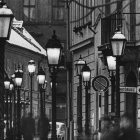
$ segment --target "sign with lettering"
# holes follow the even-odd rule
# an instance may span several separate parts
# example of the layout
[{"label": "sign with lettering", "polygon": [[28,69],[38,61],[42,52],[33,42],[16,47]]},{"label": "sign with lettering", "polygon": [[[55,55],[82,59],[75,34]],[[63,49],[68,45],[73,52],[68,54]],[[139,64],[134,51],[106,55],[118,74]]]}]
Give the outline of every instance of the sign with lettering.
[{"label": "sign with lettering", "polygon": [[136,93],[137,91],[137,87],[120,87],[120,92],[125,92],[132,93]]}]

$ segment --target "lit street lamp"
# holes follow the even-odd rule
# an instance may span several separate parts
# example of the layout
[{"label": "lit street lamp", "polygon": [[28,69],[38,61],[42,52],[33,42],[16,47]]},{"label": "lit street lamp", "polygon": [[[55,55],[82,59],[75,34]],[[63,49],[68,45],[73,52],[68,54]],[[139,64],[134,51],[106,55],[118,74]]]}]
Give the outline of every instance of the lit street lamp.
[{"label": "lit street lamp", "polygon": [[89,97],[90,93],[89,95],[88,91],[90,85],[91,73],[91,72],[90,68],[86,65],[88,64],[85,64],[82,69],[82,75],[83,81],[85,88],[85,134],[88,135],[89,133]]},{"label": "lit street lamp", "polygon": [[30,60],[28,63],[28,67],[29,75],[31,80],[29,81],[31,81],[30,85],[31,85],[30,100],[30,112],[32,117],[32,79],[34,75],[36,67],[35,64],[34,60]]},{"label": "lit street lamp", "polygon": [[15,72],[15,84],[17,88],[17,138],[15,139],[20,140],[21,140],[21,126],[20,122],[21,116],[21,111],[20,96],[20,90],[22,83],[23,76],[23,72],[18,65],[18,68]]},{"label": "lit street lamp", "polygon": [[[2,118],[3,116],[4,112],[3,108],[4,104],[3,96],[4,98],[4,56],[5,52],[4,54],[5,49],[4,47],[7,39],[9,39],[11,28],[11,26],[13,18],[13,14],[11,10],[7,8],[3,0],[1,0],[0,5],[0,53],[1,51],[0,60],[0,67],[1,65],[0,72],[0,103],[1,109],[0,114],[2,114]],[[3,130],[3,118],[0,121],[0,132],[4,131]],[[2,139],[2,135],[0,135],[1,140]]]},{"label": "lit street lamp", "polygon": [[119,61],[121,56],[123,55],[126,42],[126,38],[125,37],[121,32],[121,31],[118,30],[118,32],[117,30],[113,36],[110,41],[111,41],[111,45],[114,58],[115,56],[116,58],[116,94],[115,92],[116,96],[116,104],[115,102],[116,106],[116,111],[115,109],[116,113],[116,116],[119,117],[120,115],[120,74]]},{"label": "lit street lamp", "polygon": [[46,45],[46,49],[48,62],[49,68],[51,74],[52,82],[52,139],[55,140],[57,139],[56,134],[56,80],[57,68],[58,68],[61,56],[62,47],[60,42],[57,37],[55,33],[55,32],[54,30],[52,38],[48,40],[47,44]]},{"label": "lit street lamp", "polygon": [[79,60],[78,58],[76,65],[75,63],[76,70],[76,74],[79,78],[79,85],[77,89],[77,128],[79,133],[83,132],[82,131],[82,72],[81,74],[83,66],[85,65],[85,61],[82,59],[81,54]]},{"label": "lit street lamp", "polygon": [[41,66],[40,68],[37,75],[37,80],[39,84],[40,92],[40,111],[41,109],[40,115],[41,119],[44,114],[43,107],[43,98],[42,93],[43,95],[42,89],[43,91],[42,85],[44,85],[45,81],[45,73],[42,68]]}]

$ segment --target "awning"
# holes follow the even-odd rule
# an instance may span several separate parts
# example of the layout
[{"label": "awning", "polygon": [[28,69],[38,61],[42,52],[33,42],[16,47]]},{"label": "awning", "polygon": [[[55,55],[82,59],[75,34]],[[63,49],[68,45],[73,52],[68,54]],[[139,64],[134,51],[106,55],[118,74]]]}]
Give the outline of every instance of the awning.
[{"label": "awning", "polygon": [[46,50],[32,37],[24,27],[23,26],[22,31],[18,30],[18,28],[14,27],[12,27],[10,37],[8,41],[9,43],[23,48],[28,49],[34,52],[38,53],[42,55],[45,55],[46,57]]}]

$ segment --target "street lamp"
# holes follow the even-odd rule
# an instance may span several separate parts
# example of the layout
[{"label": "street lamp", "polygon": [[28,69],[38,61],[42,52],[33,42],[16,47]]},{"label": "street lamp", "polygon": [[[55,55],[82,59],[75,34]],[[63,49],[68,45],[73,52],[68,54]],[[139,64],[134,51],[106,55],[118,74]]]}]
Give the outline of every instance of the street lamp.
[{"label": "street lamp", "polygon": [[30,112],[32,117],[32,79],[34,75],[36,67],[35,65],[35,61],[34,60],[30,60],[28,63],[28,68],[29,74],[31,81],[30,79],[31,83],[30,82],[31,87],[30,100]]},{"label": "street lamp", "polygon": [[5,107],[6,111],[6,136],[8,140],[9,128],[9,114],[8,101],[8,97],[10,85],[10,81],[8,76],[6,75],[4,82],[5,89],[6,91],[6,96],[5,94],[6,98],[6,109]]},{"label": "street lamp", "polygon": [[45,80],[45,73],[42,68],[41,66],[40,68],[37,75],[37,80],[39,84],[40,92],[40,110],[41,110],[40,114],[41,118],[44,114],[42,113],[44,113],[43,110],[43,102],[42,89],[42,85],[44,84]]},{"label": "street lamp", "polygon": [[111,83],[111,112],[114,113],[114,101],[115,87],[115,78],[114,71],[116,71],[116,57],[110,56],[110,55],[105,57],[107,57],[107,64],[110,75],[111,81],[110,79]]},{"label": "street lamp", "polygon": [[52,38],[48,40],[47,45],[46,43],[46,48],[48,63],[51,75],[52,81],[52,139],[56,140],[54,139],[58,138],[56,136],[56,80],[57,68],[58,68],[61,56],[62,47],[60,42],[57,37],[55,33],[55,32],[54,30]]},{"label": "street lamp", "polygon": [[0,30],[0,37],[4,39],[5,40],[9,39],[10,33],[11,29],[10,31],[11,27],[13,18],[14,17],[12,12],[10,8],[9,10],[5,4],[4,4],[3,0],[2,0],[0,4],[0,8],[1,6],[0,11],[0,29],[4,29],[2,30]]},{"label": "street lamp", "polygon": [[91,71],[89,67],[88,68],[87,64],[85,64],[82,69],[82,75],[83,81],[85,88],[85,133],[86,135],[89,134],[89,95],[88,91],[91,77]]},{"label": "street lamp", "polygon": [[[4,57],[5,52],[4,54],[5,49],[4,47],[7,39],[9,39],[11,28],[12,21],[13,17],[13,14],[11,10],[7,8],[3,0],[1,0],[0,5],[0,53],[1,51],[0,60],[0,67],[1,65],[0,72],[0,90],[1,88],[0,93],[0,106],[2,106],[0,113],[1,114],[2,114],[3,116],[4,112],[3,108],[4,104],[3,98],[4,94],[4,59],[5,55]],[[3,125],[0,125],[0,130],[2,133],[3,129]],[[1,121],[0,124],[3,124],[3,118],[0,121]]]},{"label": "street lamp", "polygon": [[119,29],[118,32],[117,30],[113,36],[110,41],[111,41],[111,45],[114,58],[115,56],[116,58],[116,116],[118,116],[119,118],[120,114],[120,74],[119,61],[121,56],[123,55],[126,42],[126,38],[125,37],[121,32]]},{"label": "street lamp", "polygon": [[82,58],[80,54],[80,57],[77,61],[75,65],[76,70],[76,74],[79,78],[79,85],[77,89],[77,128],[79,133],[83,132],[82,131],[82,77],[81,73],[82,69],[85,64],[85,62]]},{"label": "street lamp", "polygon": [[15,72],[15,84],[17,88],[17,138],[15,139],[20,140],[21,138],[21,126],[20,122],[21,116],[21,111],[20,96],[20,90],[22,83],[23,76],[23,72],[18,65],[18,68]]}]

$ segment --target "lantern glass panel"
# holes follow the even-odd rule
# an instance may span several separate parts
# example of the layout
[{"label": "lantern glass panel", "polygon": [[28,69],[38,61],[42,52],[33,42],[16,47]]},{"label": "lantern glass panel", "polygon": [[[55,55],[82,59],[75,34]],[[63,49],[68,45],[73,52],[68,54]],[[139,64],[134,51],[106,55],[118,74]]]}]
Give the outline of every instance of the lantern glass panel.
[{"label": "lantern glass panel", "polygon": [[124,49],[124,41],[123,40],[117,41],[119,40],[114,40],[111,42],[113,54],[115,56],[121,56],[123,53],[123,49],[124,51],[123,47]]},{"label": "lantern glass panel", "polygon": [[4,29],[2,30],[0,30],[0,37],[5,38],[8,36],[8,32],[10,27],[10,17],[0,17],[0,29]]},{"label": "lantern glass panel", "polygon": [[40,84],[44,84],[45,80],[45,75],[38,75],[37,78],[38,83]]},{"label": "lantern glass panel", "polygon": [[61,49],[59,48],[47,48],[47,53],[48,61],[49,65],[58,65],[60,57],[60,53]]},{"label": "lantern glass panel", "polygon": [[28,67],[29,74],[30,73],[34,73],[36,68],[37,67],[33,64],[29,64]]},{"label": "lantern glass panel", "polygon": [[83,81],[85,82],[89,82],[90,80],[90,71],[83,71],[82,73]]},{"label": "lantern glass panel", "polygon": [[13,90],[14,86],[13,84],[10,84],[10,90]]},{"label": "lantern glass panel", "polygon": [[16,85],[19,87],[21,86],[22,82],[22,78],[18,77],[16,77],[15,80]]},{"label": "lantern glass panel", "polygon": [[5,89],[9,89],[10,87],[10,81],[4,81],[4,83]]},{"label": "lantern glass panel", "polygon": [[3,29],[1,30],[0,31],[0,37],[3,38],[9,38],[9,35],[11,27],[13,17],[14,17],[12,12],[10,8],[9,10],[5,4],[1,9],[0,7],[0,29]]},{"label": "lantern glass panel", "polygon": [[116,57],[111,56],[107,56],[107,60],[108,68],[110,71],[115,71],[116,69]]}]

